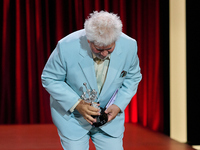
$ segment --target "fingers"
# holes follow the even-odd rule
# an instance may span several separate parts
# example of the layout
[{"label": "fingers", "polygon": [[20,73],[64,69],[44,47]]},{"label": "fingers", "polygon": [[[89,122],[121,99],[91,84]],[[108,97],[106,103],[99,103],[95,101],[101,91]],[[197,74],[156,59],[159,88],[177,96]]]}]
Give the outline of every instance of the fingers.
[{"label": "fingers", "polygon": [[95,121],[96,123],[96,119],[89,115],[86,115],[84,118],[86,121],[92,125]]},{"label": "fingers", "polygon": [[106,108],[105,112],[108,116],[108,122],[114,119],[120,111],[120,108],[116,105],[112,104],[114,105],[111,105],[107,110]]},{"label": "fingers", "polygon": [[89,108],[93,106],[90,106],[86,111],[84,114],[82,114],[85,120],[91,124],[92,125],[95,121],[96,123],[96,119],[91,116],[95,116],[100,115],[98,108],[96,111],[96,109],[94,110],[93,108]]},{"label": "fingers", "polygon": [[85,120],[91,124],[92,124],[97,121],[96,120],[96,119],[91,116],[101,115],[100,114],[99,112],[100,110],[92,106],[89,106],[91,105],[83,101],[81,101],[76,107],[75,109],[77,109],[79,113],[83,116]]},{"label": "fingers", "polygon": [[113,113],[109,113],[107,114],[108,116],[108,122],[109,122],[115,118],[115,114],[114,116]]},{"label": "fingers", "polygon": [[85,110],[85,114],[91,116],[95,116],[100,115],[100,110],[91,106],[88,106]]}]

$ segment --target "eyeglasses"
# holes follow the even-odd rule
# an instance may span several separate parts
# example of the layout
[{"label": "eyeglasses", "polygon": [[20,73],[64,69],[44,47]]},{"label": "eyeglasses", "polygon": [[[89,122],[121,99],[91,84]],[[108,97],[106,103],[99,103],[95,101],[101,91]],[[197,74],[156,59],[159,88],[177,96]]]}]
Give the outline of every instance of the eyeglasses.
[{"label": "eyeglasses", "polygon": [[108,51],[112,49],[113,48],[115,44],[112,45],[112,47],[103,49],[99,48],[97,48],[93,43],[94,48],[99,51],[104,51],[104,50]]}]

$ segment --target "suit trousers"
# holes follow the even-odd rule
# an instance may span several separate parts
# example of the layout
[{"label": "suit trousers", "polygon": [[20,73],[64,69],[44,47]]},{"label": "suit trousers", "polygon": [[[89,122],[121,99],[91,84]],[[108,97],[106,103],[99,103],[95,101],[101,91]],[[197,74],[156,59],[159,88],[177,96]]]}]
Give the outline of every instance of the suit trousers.
[{"label": "suit trousers", "polygon": [[85,136],[78,140],[74,140],[68,139],[69,138],[63,136],[61,132],[58,131],[59,137],[60,135],[61,143],[61,144],[64,150],[89,150],[89,139],[91,138],[96,148],[96,150],[123,150],[123,134],[118,137],[113,137],[109,135],[103,131],[99,128],[95,127],[93,127]]}]

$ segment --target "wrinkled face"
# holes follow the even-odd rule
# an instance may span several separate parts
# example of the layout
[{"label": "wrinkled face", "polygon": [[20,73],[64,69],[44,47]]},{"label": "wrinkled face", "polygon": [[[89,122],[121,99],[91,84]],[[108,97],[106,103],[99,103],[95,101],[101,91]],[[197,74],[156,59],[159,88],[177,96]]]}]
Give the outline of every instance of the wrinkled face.
[{"label": "wrinkled face", "polygon": [[94,55],[98,58],[103,60],[107,58],[114,50],[115,46],[115,43],[113,43],[110,45],[101,47],[97,46],[94,46],[96,45],[92,42],[88,41],[90,45],[90,47]]}]

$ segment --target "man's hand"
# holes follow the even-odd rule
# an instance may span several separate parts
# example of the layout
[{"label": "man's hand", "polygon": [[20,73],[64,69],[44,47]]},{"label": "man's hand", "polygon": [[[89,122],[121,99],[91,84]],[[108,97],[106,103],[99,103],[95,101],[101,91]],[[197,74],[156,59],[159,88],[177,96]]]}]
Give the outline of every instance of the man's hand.
[{"label": "man's hand", "polygon": [[106,109],[105,113],[108,115],[108,122],[114,119],[120,111],[120,108],[116,105],[112,104],[114,105],[112,105]]},{"label": "man's hand", "polygon": [[96,123],[96,119],[92,117],[92,115],[95,116],[100,115],[99,111],[100,111],[99,109],[92,106],[91,107],[91,103],[87,103],[83,100],[82,99],[78,105],[77,105],[75,109],[84,117],[84,119],[92,125],[95,121]]}]

